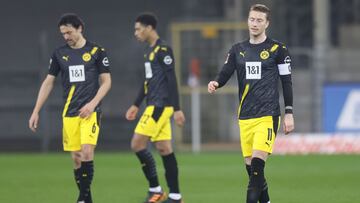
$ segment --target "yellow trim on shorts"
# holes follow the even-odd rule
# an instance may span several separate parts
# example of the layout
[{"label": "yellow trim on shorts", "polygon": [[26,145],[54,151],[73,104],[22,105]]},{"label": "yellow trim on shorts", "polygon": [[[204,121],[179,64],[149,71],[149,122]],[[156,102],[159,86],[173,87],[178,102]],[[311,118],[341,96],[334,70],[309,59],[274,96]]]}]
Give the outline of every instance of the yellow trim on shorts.
[{"label": "yellow trim on shorts", "polygon": [[[277,132],[274,128],[274,118],[278,117],[278,121],[280,124],[280,116],[264,116],[262,117],[246,119],[238,119],[240,134],[240,140],[241,150],[244,157],[251,157],[254,150],[258,150],[266,152],[270,154],[273,152],[273,149]],[[272,129],[270,136],[269,133],[269,129]],[[277,128],[279,128],[279,124],[278,126]]]},{"label": "yellow trim on shorts", "polygon": [[277,135],[278,131],[279,133],[281,122],[281,116],[278,116],[278,125],[276,130],[277,130],[275,134]]},{"label": "yellow trim on shorts", "polygon": [[100,129],[100,114],[97,112],[93,112],[89,118],[82,118],[78,116],[72,117],[63,117],[63,147],[64,151],[77,151],[81,150],[81,145],[88,144],[96,146],[99,135]]},{"label": "yellow trim on shorts", "polygon": [[72,85],[67,98],[64,108],[62,116],[65,117],[69,106],[73,96],[75,89],[75,85]]},{"label": "yellow trim on shorts", "polygon": [[153,105],[149,105],[151,106],[147,106],[140,119],[134,131],[136,135],[137,134],[150,137],[150,142],[155,142],[165,140],[171,140],[172,136],[171,122],[170,120],[173,114],[174,110],[172,106],[167,106],[163,107],[163,110],[158,120],[156,122],[153,117],[155,108],[157,108]]}]

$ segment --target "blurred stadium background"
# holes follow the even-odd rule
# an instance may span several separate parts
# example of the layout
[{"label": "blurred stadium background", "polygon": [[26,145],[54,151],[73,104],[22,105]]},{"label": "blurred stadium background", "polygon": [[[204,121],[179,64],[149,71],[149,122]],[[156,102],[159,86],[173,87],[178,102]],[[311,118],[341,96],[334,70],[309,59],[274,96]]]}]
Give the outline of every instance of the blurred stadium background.
[{"label": "blurred stadium background", "polygon": [[0,75],[1,89],[0,109],[1,115],[0,151],[48,151],[61,149],[61,126],[62,92],[59,82],[42,112],[40,130],[35,136],[28,130],[27,123],[35,101],[39,87],[47,72],[49,57],[54,48],[64,43],[57,29],[57,20],[63,12],[74,12],[79,14],[86,23],[85,34],[87,38],[100,44],[107,49],[111,59],[113,82],[112,90],[103,103],[103,127],[99,146],[99,150],[129,150],[128,144],[135,124],[125,121],[124,114],[136,95],[143,76],[141,57],[144,46],[138,43],[133,36],[133,20],[142,11],[152,11],[158,15],[160,36],[174,46],[176,56],[182,106],[187,116],[187,124],[183,130],[176,129],[176,145],[186,147],[192,143],[192,135],[201,134],[201,144],[228,143],[235,143],[239,140],[236,116],[238,101],[235,79],[215,96],[209,96],[206,92],[205,88],[209,80],[213,79],[223,62],[227,51],[234,42],[245,39],[247,35],[245,24],[249,5],[256,2],[265,3],[272,9],[271,25],[268,35],[287,44],[293,57],[293,73],[295,102],[296,133],[323,133],[356,132],[360,130],[360,106],[359,93],[351,102],[355,104],[346,119],[352,119],[352,124],[342,126],[336,125],[351,90],[359,91],[360,85],[359,57],[360,53],[360,0],[341,1],[337,0],[312,1],[292,0],[256,1],[234,0],[192,0],[174,1],[158,0],[152,1],[140,0],[123,2],[108,0],[100,1],[75,1],[65,0],[60,2],[12,0],[4,2],[1,7],[1,20],[4,30],[0,33],[2,41]]},{"label": "blurred stadium background", "polygon": [[[46,74],[50,55],[54,48],[63,43],[57,27],[57,21],[61,14],[67,12],[75,12],[85,20],[85,35],[87,39],[99,43],[107,49],[111,62],[113,85],[112,90],[103,102],[103,116],[101,136],[99,140],[98,152],[130,151],[129,143],[136,123],[128,123],[123,116],[137,94],[143,77],[143,69],[142,58],[144,45],[138,43],[133,36],[133,27],[134,19],[140,12],[149,11],[156,13],[159,19],[158,31],[161,37],[172,45],[175,51],[182,106],[187,118],[186,126],[182,129],[176,128],[174,144],[179,152],[195,151],[239,151],[239,139],[236,115],[238,102],[235,78],[230,81],[228,86],[210,97],[206,92],[206,86],[209,80],[213,79],[221,66],[228,50],[234,42],[247,39],[246,22],[249,6],[254,3],[264,3],[272,9],[271,25],[268,31],[268,36],[285,42],[291,51],[292,57],[296,133],[290,137],[278,136],[276,154],[306,154],[310,153],[343,154],[360,154],[360,0],[283,0],[261,1],[235,0],[142,0],[127,1],[109,0],[96,1],[70,0],[54,1],[36,0],[32,1],[18,0],[2,0],[0,10],[2,30],[0,34],[2,40],[0,75],[0,157],[4,158],[7,152],[62,152],[61,131],[62,91],[59,81],[42,111],[39,132],[34,135],[28,128],[28,122],[40,85]],[[347,162],[333,161],[344,164],[355,163],[348,172],[359,171],[359,155],[348,155]],[[360,200],[358,195],[351,193],[350,197],[356,202]],[[359,174],[354,174],[356,179],[347,179],[351,181],[359,180]],[[17,156],[10,156],[9,161]],[[334,202],[343,203],[347,200]]]}]

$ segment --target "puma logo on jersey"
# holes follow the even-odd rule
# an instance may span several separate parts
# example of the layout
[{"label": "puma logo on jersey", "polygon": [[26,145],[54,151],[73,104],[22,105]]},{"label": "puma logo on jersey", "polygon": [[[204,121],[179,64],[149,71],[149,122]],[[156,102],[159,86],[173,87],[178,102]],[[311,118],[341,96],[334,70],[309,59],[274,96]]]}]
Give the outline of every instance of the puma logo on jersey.
[{"label": "puma logo on jersey", "polygon": [[69,60],[69,56],[63,56],[62,59],[65,59],[63,60],[67,61]]},{"label": "puma logo on jersey", "polygon": [[244,57],[245,57],[245,52],[240,52],[239,54]]}]

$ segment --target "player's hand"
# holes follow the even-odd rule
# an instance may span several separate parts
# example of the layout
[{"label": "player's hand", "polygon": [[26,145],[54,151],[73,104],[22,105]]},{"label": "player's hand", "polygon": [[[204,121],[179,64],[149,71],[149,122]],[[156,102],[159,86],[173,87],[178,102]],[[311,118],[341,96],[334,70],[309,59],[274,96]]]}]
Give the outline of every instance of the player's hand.
[{"label": "player's hand", "polygon": [[293,114],[285,114],[283,124],[283,129],[285,134],[288,134],[294,130],[294,121]]},{"label": "player's hand", "polygon": [[94,111],[94,110],[96,106],[97,105],[95,105],[90,102],[88,103],[82,107],[79,111],[79,117],[83,118],[88,119]]},{"label": "player's hand", "polygon": [[214,93],[218,87],[219,86],[218,82],[214,81],[210,81],[208,84],[208,92],[210,93]]},{"label": "player's hand", "polygon": [[174,119],[176,124],[181,127],[183,126],[185,122],[185,118],[184,113],[180,110],[176,111],[174,113]]},{"label": "player's hand", "polygon": [[32,113],[32,114],[29,120],[29,128],[34,132],[36,132],[38,125],[39,118],[39,114],[37,113]]},{"label": "player's hand", "polygon": [[125,116],[127,120],[131,121],[136,119],[136,116],[139,110],[139,108],[137,106],[133,105],[127,110],[127,111]]}]

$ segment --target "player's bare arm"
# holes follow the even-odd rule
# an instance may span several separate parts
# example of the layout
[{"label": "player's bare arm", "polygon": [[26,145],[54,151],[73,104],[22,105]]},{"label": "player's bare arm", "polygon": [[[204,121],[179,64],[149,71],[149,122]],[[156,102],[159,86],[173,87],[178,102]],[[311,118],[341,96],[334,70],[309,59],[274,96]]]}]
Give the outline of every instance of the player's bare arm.
[{"label": "player's bare arm", "polygon": [[55,80],[55,76],[49,75],[47,75],[47,76],[43,82],[39,91],[37,100],[32,114],[29,120],[29,128],[35,133],[38,126],[39,118],[39,113],[41,109],[48,97],[53,88]]}]

